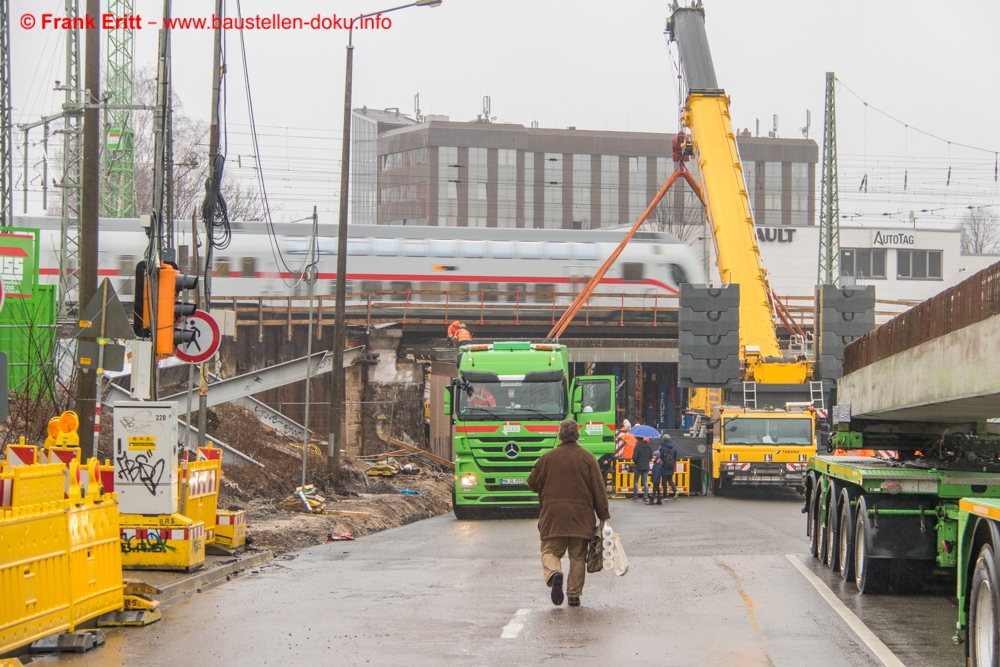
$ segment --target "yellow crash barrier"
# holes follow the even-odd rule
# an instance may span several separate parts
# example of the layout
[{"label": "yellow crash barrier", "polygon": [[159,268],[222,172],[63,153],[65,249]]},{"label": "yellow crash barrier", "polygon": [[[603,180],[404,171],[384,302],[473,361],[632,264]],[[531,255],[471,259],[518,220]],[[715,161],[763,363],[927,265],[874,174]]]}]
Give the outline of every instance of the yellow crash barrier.
[{"label": "yellow crash barrier", "polygon": [[232,511],[218,510],[216,514],[216,522],[214,544],[221,547],[232,550],[243,548],[246,543],[246,513],[242,510]]},{"label": "yellow crash barrier", "polygon": [[[74,630],[78,624],[105,613],[122,609],[124,602],[118,534],[119,528],[118,506],[114,494],[102,494],[100,484],[91,484],[85,492],[79,484],[80,472],[75,459],[68,467],[59,463],[6,466],[0,476],[9,491],[0,510],[0,609],[0,654],[15,649],[57,632]],[[91,458],[85,471],[90,480],[98,478],[98,460]]]},{"label": "yellow crash barrier", "polygon": [[[627,460],[616,461],[614,494],[624,494],[631,495],[634,487],[634,474],[631,470],[634,464]],[[690,459],[680,459],[675,463],[673,481],[680,495],[690,495]],[[647,480],[652,495],[651,473]],[[669,493],[669,484],[667,488]]]},{"label": "yellow crash barrier", "polygon": [[122,567],[128,569],[173,570],[189,571],[202,566],[205,560],[205,524],[177,513],[170,515],[152,515],[122,514],[120,518],[120,546]]},{"label": "yellow crash barrier", "polygon": [[205,543],[212,543],[214,538],[216,523],[216,515],[218,495],[218,481],[221,468],[221,459],[199,460],[187,463],[186,470],[182,468],[179,475],[184,484],[184,491],[180,513],[193,521],[203,523],[205,530]]}]

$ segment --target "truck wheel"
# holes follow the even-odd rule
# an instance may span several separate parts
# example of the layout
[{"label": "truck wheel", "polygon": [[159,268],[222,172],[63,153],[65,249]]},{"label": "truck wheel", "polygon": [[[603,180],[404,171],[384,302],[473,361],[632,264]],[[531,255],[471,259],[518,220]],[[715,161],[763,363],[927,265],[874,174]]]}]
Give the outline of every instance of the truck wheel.
[{"label": "truck wheel", "polygon": [[852,511],[850,495],[846,489],[840,494],[842,495],[839,523],[838,546],[837,550],[841,576],[845,582],[851,581],[855,573],[853,556],[855,523]]},{"label": "truck wheel", "polygon": [[970,655],[970,664],[974,667],[997,667],[1000,656],[1000,646],[998,640],[998,622],[1000,622],[1000,608],[998,608],[998,584],[995,557],[991,546],[986,543],[979,552],[972,579],[969,606],[969,626],[968,643]]},{"label": "truck wheel", "polygon": [[825,515],[826,521],[826,534],[824,540],[824,544],[826,551],[824,561],[833,572],[839,571],[838,555],[839,523],[838,502],[840,487],[831,478],[828,489]]},{"label": "truck wheel", "polygon": [[720,478],[712,480],[712,485],[711,489],[713,495],[723,497],[730,486],[726,482],[728,481],[724,477],[720,477]]},{"label": "truck wheel", "polygon": [[867,553],[867,534],[869,524],[866,517],[867,511],[866,504],[859,499],[856,515],[854,535],[854,558],[855,582],[860,594],[876,594],[885,592],[888,588],[892,566],[892,559],[874,559],[869,557]]}]

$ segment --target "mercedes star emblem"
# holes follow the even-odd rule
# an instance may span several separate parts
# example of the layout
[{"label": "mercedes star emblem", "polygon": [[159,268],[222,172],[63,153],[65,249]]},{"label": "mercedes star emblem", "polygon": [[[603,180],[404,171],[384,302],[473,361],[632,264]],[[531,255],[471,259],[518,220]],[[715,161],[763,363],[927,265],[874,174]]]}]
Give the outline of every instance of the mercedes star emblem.
[{"label": "mercedes star emblem", "polygon": [[520,448],[518,444],[514,442],[508,442],[504,448],[504,452],[507,457],[511,459],[516,458],[520,452]]}]

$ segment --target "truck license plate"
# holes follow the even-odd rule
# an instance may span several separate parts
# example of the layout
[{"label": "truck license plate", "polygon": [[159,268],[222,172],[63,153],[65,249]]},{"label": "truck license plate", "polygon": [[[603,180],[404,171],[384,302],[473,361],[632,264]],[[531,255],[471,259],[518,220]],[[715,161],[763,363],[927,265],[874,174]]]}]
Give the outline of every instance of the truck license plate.
[{"label": "truck license plate", "polygon": [[518,478],[500,478],[500,485],[519,486],[523,486],[526,482],[522,479]]}]

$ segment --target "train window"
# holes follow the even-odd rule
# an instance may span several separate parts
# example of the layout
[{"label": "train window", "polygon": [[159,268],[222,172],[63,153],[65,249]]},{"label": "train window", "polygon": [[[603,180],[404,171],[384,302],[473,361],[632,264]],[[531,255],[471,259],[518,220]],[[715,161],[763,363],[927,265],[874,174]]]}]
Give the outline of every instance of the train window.
[{"label": "train window", "polygon": [[546,254],[548,259],[559,260],[566,260],[570,258],[570,252],[569,247],[566,243],[554,242],[548,242],[546,245]]},{"label": "train window", "polygon": [[119,257],[119,275],[124,276],[129,276],[134,275],[136,267],[136,257],[133,255],[124,255]]},{"label": "train window", "polygon": [[431,255],[435,257],[446,257],[448,258],[456,256],[456,242],[451,240],[442,240],[438,239],[429,241]]},{"label": "train window", "polygon": [[551,304],[555,290],[555,284],[539,284],[535,286],[534,295],[534,299],[535,303],[540,303]]},{"label": "train window", "polygon": [[376,256],[395,256],[398,254],[397,243],[396,239],[372,239],[372,245]]},{"label": "train window", "polygon": [[461,256],[469,258],[483,258],[485,255],[485,241],[476,241],[464,240],[459,242],[461,252]]},{"label": "train window", "polygon": [[406,300],[411,289],[411,283],[404,281],[392,281],[390,284],[390,289],[392,293],[392,300]]},{"label": "train window", "polygon": [[409,257],[423,257],[427,256],[427,247],[425,242],[421,240],[403,240],[403,255]]},{"label": "train window", "polygon": [[578,260],[597,260],[596,246],[592,243],[571,243],[570,245],[573,251],[574,258]]},{"label": "train window", "polygon": [[[285,252],[291,254],[307,254],[310,249],[310,240],[302,238],[289,238],[284,241]],[[334,238],[334,246],[336,240]]]},{"label": "train window", "polygon": [[454,282],[449,287],[449,295],[450,301],[459,302],[465,302],[469,301],[470,291],[470,284],[463,282]]},{"label": "train window", "polygon": [[242,268],[241,275],[244,277],[256,277],[256,258],[250,257],[246,257],[242,259]]},{"label": "train window", "polygon": [[230,262],[229,258],[220,258],[216,260],[213,274],[217,277],[229,277],[230,273]]},{"label": "train window", "polygon": [[480,294],[480,299],[485,302],[497,302],[499,298],[498,291],[498,287],[497,283],[479,283],[478,287]]},{"label": "train window", "polygon": [[622,264],[622,277],[624,281],[631,282],[641,282],[644,278],[644,266],[642,263],[634,262],[627,262]]},{"label": "train window", "polygon": [[507,285],[506,297],[506,301],[510,303],[523,302],[526,294],[526,285],[524,284],[511,283]]},{"label": "train window", "polygon": [[441,283],[439,282],[422,282],[420,285],[420,301],[427,302],[437,302],[442,298]]},{"label": "train window", "polygon": [[506,241],[492,241],[490,245],[492,258],[503,259],[509,259],[513,257],[513,243]]},{"label": "train window", "polygon": [[538,242],[518,242],[518,249],[520,258],[525,259],[542,259],[542,243]]},{"label": "train window", "polygon": [[678,286],[688,281],[686,273],[682,267],[676,264],[672,263],[668,265],[670,277],[674,284]]},{"label": "train window", "polygon": [[372,294],[381,290],[381,281],[361,281],[361,292],[364,294]]},{"label": "train window", "polygon": [[347,255],[364,256],[368,255],[368,243],[367,239],[347,239]]}]

